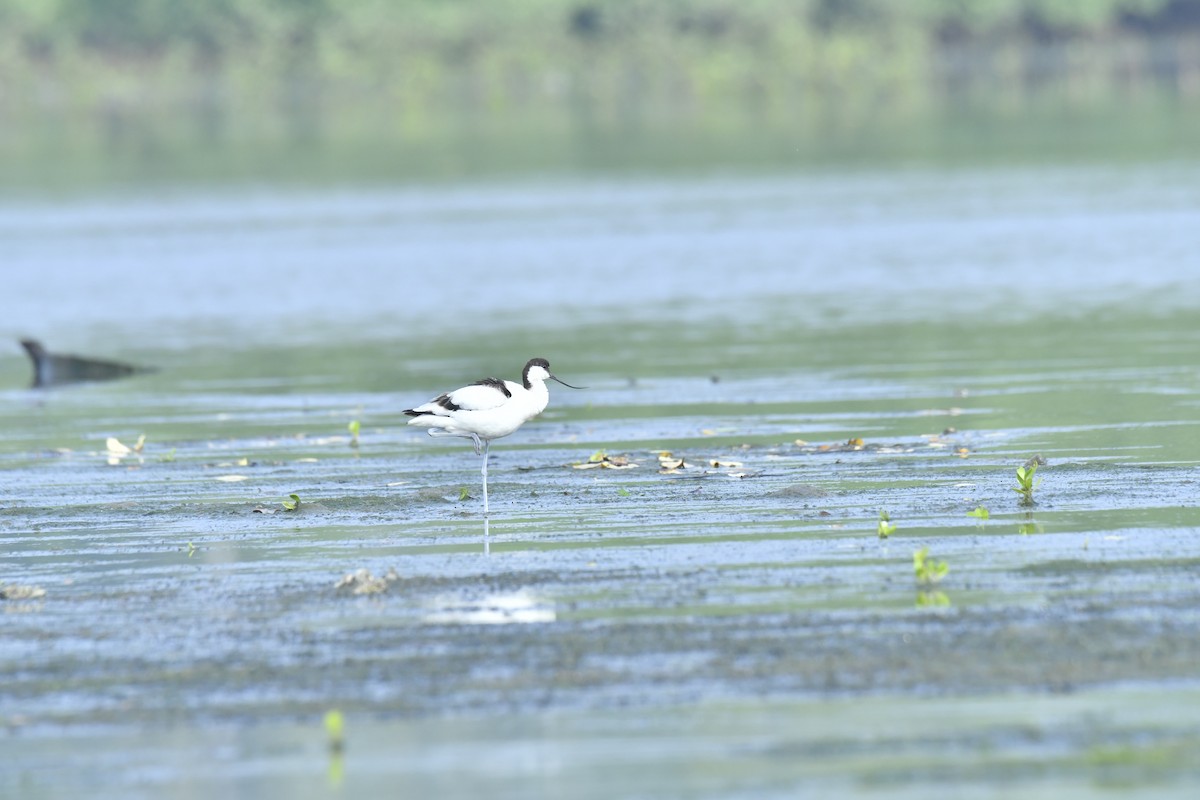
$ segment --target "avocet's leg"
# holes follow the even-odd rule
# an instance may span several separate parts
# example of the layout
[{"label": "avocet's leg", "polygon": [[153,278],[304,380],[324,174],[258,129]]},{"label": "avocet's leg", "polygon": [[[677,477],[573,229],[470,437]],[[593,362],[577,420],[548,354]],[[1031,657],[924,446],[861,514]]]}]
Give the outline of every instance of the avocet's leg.
[{"label": "avocet's leg", "polygon": [[490,440],[483,443],[483,462],[482,471],[484,506],[484,551],[485,555],[490,555],[489,520],[488,490],[487,485],[487,468],[490,444]]},{"label": "avocet's leg", "polygon": [[472,432],[464,432],[452,431],[448,429],[439,427],[428,428],[427,432],[430,437],[439,438],[450,437],[467,438],[472,440],[475,453],[479,456],[482,452],[482,443],[478,435]]},{"label": "avocet's leg", "polygon": [[487,476],[488,478],[488,460],[490,441],[483,443],[483,454],[482,476],[483,488],[484,508],[485,524],[489,514]]},{"label": "avocet's leg", "polygon": [[[470,436],[473,442],[475,454],[480,456],[481,452],[486,453],[486,451],[482,450],[483,444],[477,434],[471,433]],[[486,471],[486,454],[485,456],[485,473]]]}]

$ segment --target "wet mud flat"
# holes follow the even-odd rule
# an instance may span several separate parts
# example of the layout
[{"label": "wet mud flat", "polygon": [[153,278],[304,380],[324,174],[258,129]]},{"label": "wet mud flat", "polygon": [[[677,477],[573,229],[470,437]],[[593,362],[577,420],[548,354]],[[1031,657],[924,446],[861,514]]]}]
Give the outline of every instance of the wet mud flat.
[{"label": "wet mud flat", "polygon": [[[550,422],[531,444],[515,443],[494,453],[490,555],[483,554],[475,459],[468,448],[429,446],[387,426],[355,452],[343,437],[279,439],[250,458],[226,460],[203,442],[176,442],[169,461],[154,447],[109,465],[106,451],[57,453],[7,474],[28,500],[0,508],[7,582],[43,589],[44,595],[5,600],[0,692],[7,741],[29,756],[3,779],[6,790],[67,791],[76,778],[50,768],[57,744],[82,736],[88,768],[139,758],[151,774],[113,779],[113,794],[210,780],[171,756],[159,764],[154,730],[199,753],[224,753],[213,737],[228,730],[277,782],[312,769],[305,752],[326,759],[319,719],[334,707],[347,714],[353,750],[365,762],[345,780],[378,780],[392,736],[413,737],[432,759],[475,740],[483,753],[503,745],[495,725],[537,751],[553,719],[566,727],[552,786],[630,757],[595,748],[596,725],[619,739],[662,725],[679,748],[713,747],[727,766],[765,757],[763,771],[729,767],[696,785],[699,792],[786,786],[810,778],[814,754],[832,751],[853,774],[825,774],[860,789],[995,780],[997,759],[1024,758],[1026,788],[1040,788],[1049,775],[1092,785],[1096,759],[1112,758],[1117,783],[1151,772],[1167,788],[1198,780],[1184,747],[1200,739],[1200,713],[1177,712],[1166,726],[1129,722],[1118,712],[1082,732],[1076,696],[1118,706],[1166,704],[1175,691],[1194,692],[1200,656],[1199,511],[1193,506],[1194,470],[1188,466],[1050,459],[1035,507],[1022,508],[1012,489],[1010,441],[993,445],[958,434],[755,445],[702,436],[665,451],[568,445],[570,424]],[[896,714],[892,735],[853,744],[788,726],[790,708],[811,727],[824,709],[860,715],[859,703]],[[965,697],[1007,711],[1062,701],[1072,712],[1010,721],[1021,733],[1001,736],[960,710]],[[646,771],[642,782],[595,784],[642,792],[691,761],[660,752],[662,769]],[[914,578],[913,552],[926,547],[950,569],[935,586]],[[774,745],[747,748],[745,715],[783,726]],[[911,742],[900,719],[943,716],[950,731]],[[978,760],[947,774],[939,737],[951,739]],[[412,760],[405,770],[442,791],[441,779]],[[879,538],[877,509],[887,509],[898,530]],[[529,776],[507,766],[513,797]],[[987,521],[966,516],[981,504],[992,508]],[[292,491],[302,498],[294,511],[282,506]],[[808,756],[789,767],[788,747]],[[487,784],[486,768],[464,773]],[[686,720],[706,718],[702,736]]]}]

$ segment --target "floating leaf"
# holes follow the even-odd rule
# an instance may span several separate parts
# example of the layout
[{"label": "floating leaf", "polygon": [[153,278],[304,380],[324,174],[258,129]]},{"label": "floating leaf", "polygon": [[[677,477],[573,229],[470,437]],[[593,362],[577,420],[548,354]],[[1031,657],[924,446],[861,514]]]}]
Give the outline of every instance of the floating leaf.
[{"label": "floating leaf", "polygon": [[459,495],[458,500],[463,501],[470,499],[469,490],[465,487],[461,487]]},{"label": "floating leaf", "polygon": [[289,495],[290,500],[282,502],[283,511],[294,511],[301,505],[301,499],[299,495],[295,493]]},{"label": "floating leaf", "polygon": [[710,459],[709,462],[710,466],[717,468],[737,468],[743,466],[742,463],[733,461],[721,461],[717,459]]},{"label": "floating leaf", "polygon": [[967,512],[967,516],[985,520],[989,519],[990,513],[986,507],[981,506],[977,506],[974,510]]}]

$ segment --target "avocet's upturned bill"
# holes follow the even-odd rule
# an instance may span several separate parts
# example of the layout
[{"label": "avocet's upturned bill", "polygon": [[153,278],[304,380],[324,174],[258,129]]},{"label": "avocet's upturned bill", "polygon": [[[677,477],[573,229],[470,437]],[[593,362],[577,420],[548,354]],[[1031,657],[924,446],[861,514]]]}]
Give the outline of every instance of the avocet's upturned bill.
[{"label": "avocet's upturned bill", "polygon": [[554,376],[549,369],[549,362],[542,357],[528,360],[523,370],[521,382],[487,378],[447,393],[419,406],[403,411],[412,418],[408,425],[427,428],[431,437],[460,437],[472,440],[476,454],[483,454],[482,478],[483,482],[485,527],[486,535],[488,510],[487,467],[489,446],[491,441],[511,434],[546,408],[550,396],[545,381],[552,380],[570,388],[585,388],[570,385]]}]

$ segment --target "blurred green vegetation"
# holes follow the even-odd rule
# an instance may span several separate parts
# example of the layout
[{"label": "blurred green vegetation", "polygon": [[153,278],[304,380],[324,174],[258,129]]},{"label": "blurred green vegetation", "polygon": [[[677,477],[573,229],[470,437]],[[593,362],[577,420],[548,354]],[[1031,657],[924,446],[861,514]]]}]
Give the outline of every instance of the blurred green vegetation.
[{"label": "blurred green vegetation", "polygon": [[[142,179],[160,172],[186,179],[217,173],[324,177],[372,175],[385,160],[393,172],[471,173],[504,164],[523,169],[564,160],[590,167],[694,160],[723,149],[735,160],[769,162],[788,152],[816,158],[876,151],[909,157],[947,142],[899,145],[891,139],[942,125],[947,109],[976,121],[948,134],[951,146],[1002,120],[1019,125],[1072,110],[1071,125],[1109,124],[1097,108],[1124,117],[1132,97],[1147,125],[1116,135],[1117,150],[1146,137],[1169,149],[1196,131],[1171,117],[1200,94],[1200,0],[392,0],[0,0],[0,158],[0,183],[41,183],[64,171],[79,179],[109,180],[131,165]],[[1039,148],[1045,137],[1016,130],[1013,147]],[[338,159],[307,158],[298,169],[294,152],[306,148]]]}]

